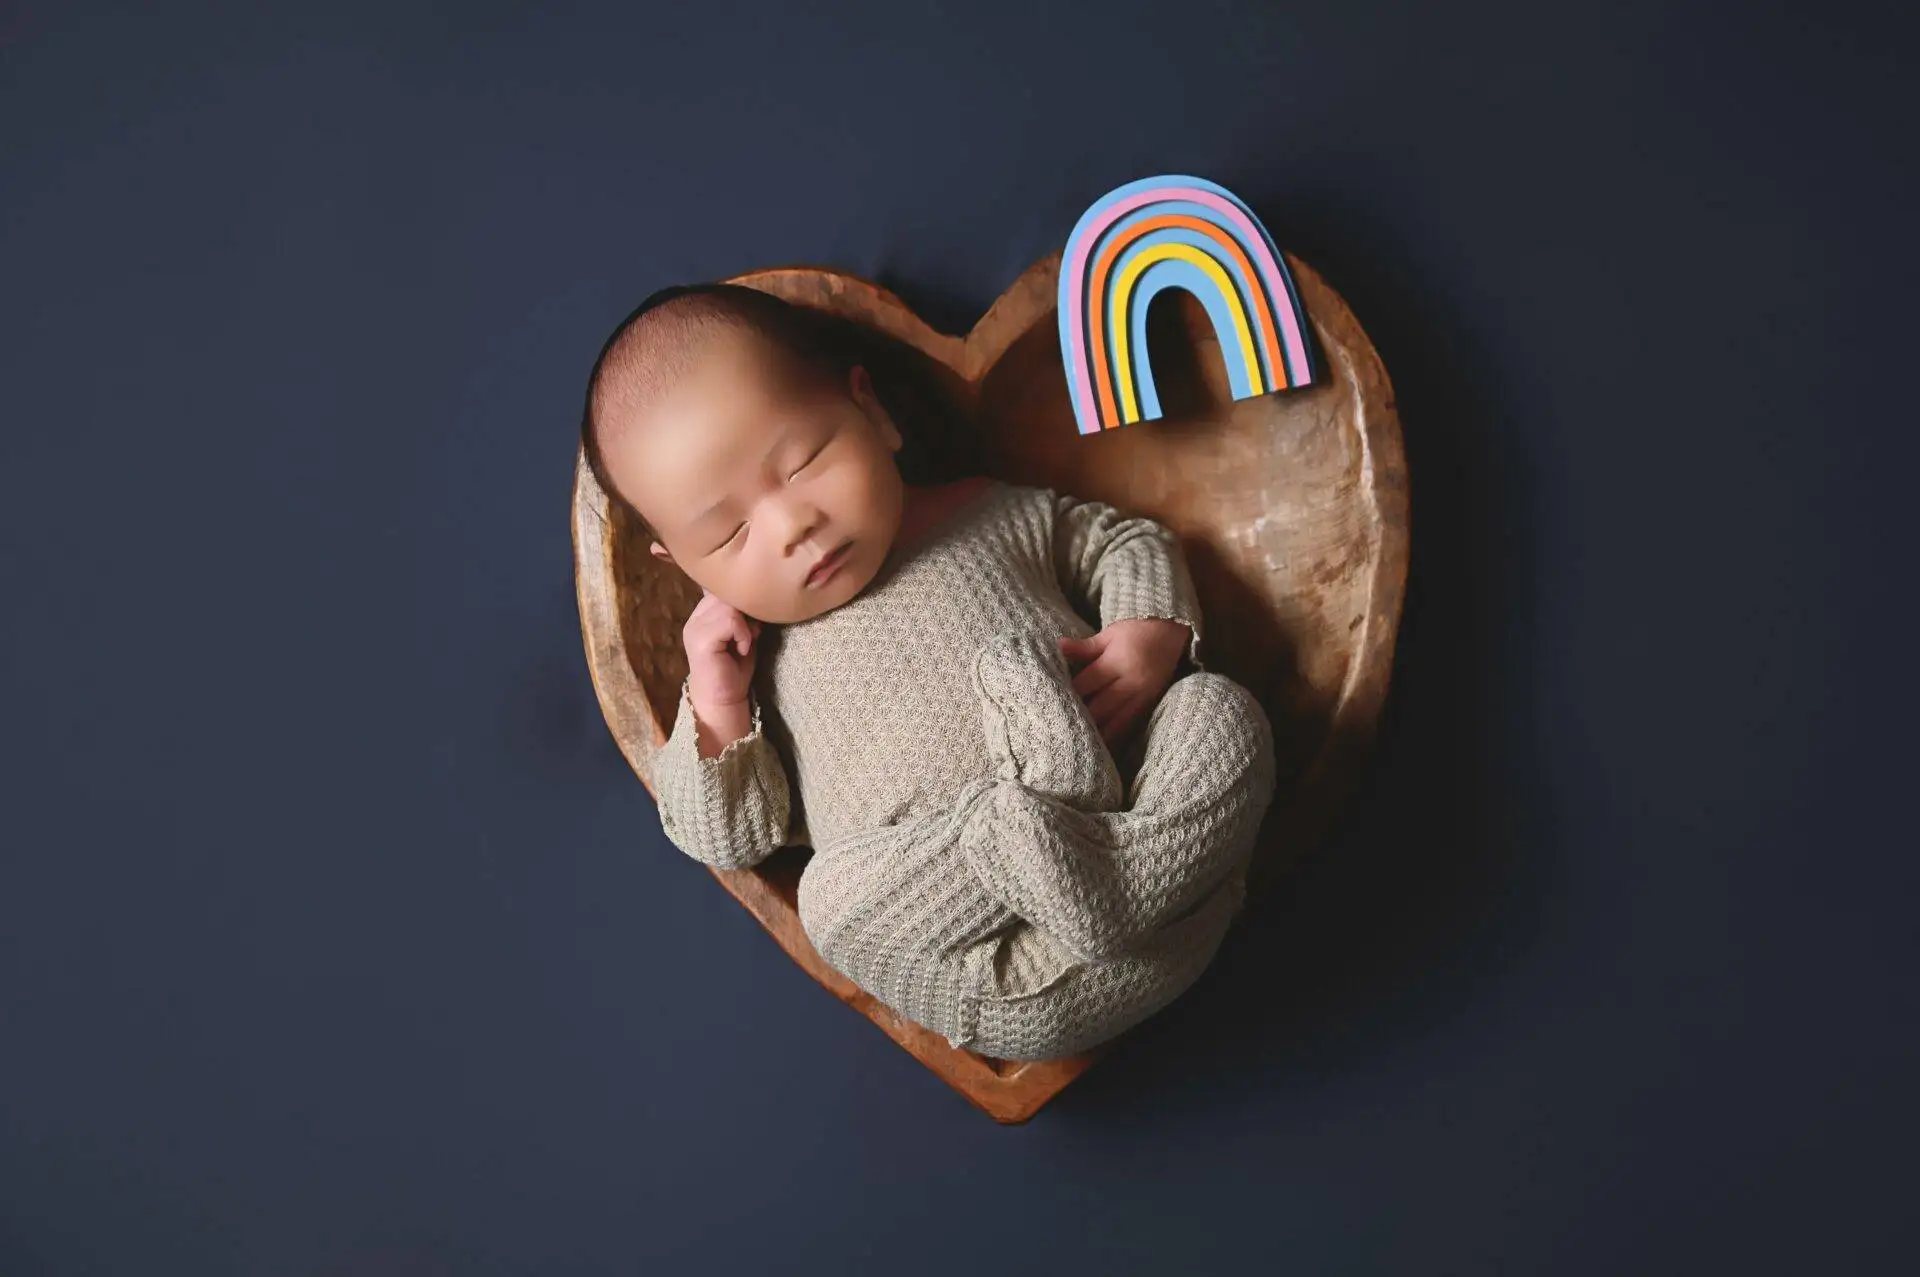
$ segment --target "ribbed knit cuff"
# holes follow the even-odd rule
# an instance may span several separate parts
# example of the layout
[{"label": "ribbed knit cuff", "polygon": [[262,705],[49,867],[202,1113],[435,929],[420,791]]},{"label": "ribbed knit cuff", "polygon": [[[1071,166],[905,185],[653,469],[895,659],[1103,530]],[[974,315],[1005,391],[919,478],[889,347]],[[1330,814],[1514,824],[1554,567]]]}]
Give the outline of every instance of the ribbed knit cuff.
[{"label": "ribbed knit cuff", "polygon": [[718,868],[743,868],[759,862],[784,843],[790,808],[790,792],[782,763],[763,732],[762,707],[757,694],[751,698],[752,724],[749,733],[731,742],[715,757],[702,758],[698,750],[698,720],[691,703],[690,680],[683,680],[675,722],[667,743],[655,757],[655,780],[662,825],[670,840],[695,859]]},{"label": "ribbed knit cuff", "polygon": [[1191,631],[1185,655],[1197,670],[1205,668],[1199,655],[1202,635],[1201,609],[1182,550],[1172,532],[1166,532],[1159,538],[1135,541],[1114,555],[1125,555],[1124,562],[1107,567],[1102,584],[1099,610],[1102,627],[1123,619],[1169,619],[1187,624]]}]

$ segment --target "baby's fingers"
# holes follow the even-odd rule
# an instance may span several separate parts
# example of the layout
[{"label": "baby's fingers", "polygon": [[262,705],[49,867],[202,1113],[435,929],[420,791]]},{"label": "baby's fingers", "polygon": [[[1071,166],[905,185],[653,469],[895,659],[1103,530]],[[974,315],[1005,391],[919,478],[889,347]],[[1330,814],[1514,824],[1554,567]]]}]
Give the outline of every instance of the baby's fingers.
[{"label": "baby's fingers", "polygon": [[1131,720],[1137,697],[1131,688],[1116,681],[1095,694],[1088,702],[1088,709],[1103,737],[1112,743]]},{"label": "baby's fingers", "polygon": [[1119,671],[1103,656],[1094,660],[1072,678],[1072,686],[1075,692],[1085,699],[1112,685],[1119,677]]}]

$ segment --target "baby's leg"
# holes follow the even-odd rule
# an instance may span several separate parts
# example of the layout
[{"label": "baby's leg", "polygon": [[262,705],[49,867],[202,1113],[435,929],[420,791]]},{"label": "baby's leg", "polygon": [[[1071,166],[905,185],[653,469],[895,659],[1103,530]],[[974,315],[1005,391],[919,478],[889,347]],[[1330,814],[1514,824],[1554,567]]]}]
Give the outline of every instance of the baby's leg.
[{"label": "baby's leg", "polygon": [[1247,858],[1274,791],[1274,755],[1270,723],[1250,691],[1220,674],[1199,670],[1174,681],[1148,717],[1139,769],[1125,793],[1110,753],[1077,692],[1054,638],[1008,630],[994,637],[977,655],[973,675],[999,774],[973,807],[961,836],[968,862],[992,895],[1090,961],[1105,961],[1126,953],[1204,896]]},{"label": "baby's leg", "polygon": [[971,1050],[1003,1059],[1044,1059],[1079,1053],[1111,1038],[1158,1012],[1186,991],[1212,961],[1245,897],[1245,866],[1230,872],[1192,911],[1172,921],[1126,955],[1106,963],[1076,964],[1038,991],[1004,994],[995,989],[970,1002],[963,1016]]},{"label": "baby's leg", "polygon": [[1107,963],[1086,963],[1050,934],[1021,919],[988,891],[967,863],[958,843],[969,806],[963,806],[844,836],[818,848],[799,881],[798,906],[804,930],[825,962],[900,1016],[945,1036],[950,1044],[1004,1059],[1044,1059],[1072,1054],[1113,1036],[1157,1011],[1184,991],[1210,962],[1244,896],[1244,867],[1231,872],[1189,912],[1173,920],[1126,954]]}]

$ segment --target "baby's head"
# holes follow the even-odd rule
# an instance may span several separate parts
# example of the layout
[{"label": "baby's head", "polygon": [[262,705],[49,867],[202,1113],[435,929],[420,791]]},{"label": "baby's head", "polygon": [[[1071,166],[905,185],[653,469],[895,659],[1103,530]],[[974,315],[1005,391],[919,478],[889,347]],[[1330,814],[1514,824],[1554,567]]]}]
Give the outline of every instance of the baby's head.
[{"label": "baby's head", "polygon": [[[780,625],[827,612],[859,594],[882,566],[900,525],[906,490],[894,456],[904,442],[861,365],[850,361],[808,311],[739,284],[698,284],[657,292],[615,329],[591,373],[582,430],[585,454],[602,489],[640,519],[655,554],[749,617]],[[817,563],[840,551],[825,580],[809,578]]]}]

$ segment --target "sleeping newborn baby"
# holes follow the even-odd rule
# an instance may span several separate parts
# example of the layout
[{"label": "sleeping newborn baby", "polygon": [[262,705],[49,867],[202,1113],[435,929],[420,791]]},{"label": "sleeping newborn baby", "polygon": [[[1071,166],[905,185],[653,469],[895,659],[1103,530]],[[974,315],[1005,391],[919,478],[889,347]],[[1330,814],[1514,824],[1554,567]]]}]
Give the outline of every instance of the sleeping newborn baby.
[{"label": "sleeping newborn baby", "polygon": [[749,868],[789,841],[813,846],[797,892],[801,925],[825,961],[898,1014],[984,1056],[1028,1061],[1078,1053],[1146,1019],[1185,991],[1211,960],[1243,900],[1250,850],[1275,788],[1271,724],[1246,688],[1202,666],[1200,613],[1178,540],[1159,523],[1046,489],[981,478],[927,487],[906,484],[894,459],[904,441],[866,370],[828,341],[809,312],[742,285],[706,284],[663,289],[614,331],[591,377],[582,443],[599,484],[641,521],[654,553],[704,589],[683,631],[688,666],[674,724],[653,765],[663,831],[682,851],[713,868]]}]

